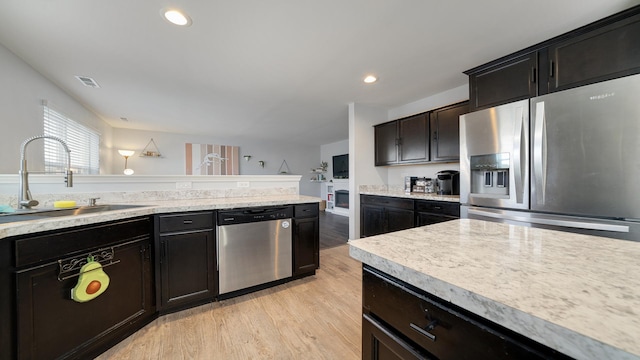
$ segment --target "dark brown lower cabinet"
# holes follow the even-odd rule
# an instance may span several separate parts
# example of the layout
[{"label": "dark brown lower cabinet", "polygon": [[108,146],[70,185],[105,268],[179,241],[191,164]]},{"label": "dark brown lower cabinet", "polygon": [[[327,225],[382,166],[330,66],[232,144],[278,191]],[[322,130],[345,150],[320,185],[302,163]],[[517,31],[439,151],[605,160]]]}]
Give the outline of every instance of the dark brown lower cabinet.
[{"label": "dark brown lower cabinet", "polygon": [[414,226],[418,227],[457,219],[460,217],[460,204],[458,203],[438,201],[428,200],[416,200],[415,205],[416,222]]},{"label": "dark brown lower cabinet", "polygon": [[364,264],[363,269],[363,359],[467,359],[471,360],[492,359],[556,359],[569,360],[567,356],[490,321],[414,287]]},{"label": "dark brown lower cabinet", "polygon": [[216,259],[214,225],[214,213],[210,211],[159,215],[155,217],[156,232],[157,272],[157,278],[158,310],[162,313],[178,310],[201,303],[213,301],[217,294],[216,285],[216,272],[215,265]]},{"label": "dark brown lower cabinet", "polygon": [[402,230],[414,227],[415,222],[414,215],[414,200],[410,199],[387,197],[383,196],[361,195],[361,236],[371,236],[396,231]]},{"label": "dark brown lower cabinet", "polygon": [[[37,243],[48,242],[50,254],[60,256],[17,269],[15,273],[17,314],[16,318],[17,338],[17,359],[92,358],[137,330],[153,319],[155,315],[152,256],[149,219],[145,219],[133,224],[148,234],[129,237],[123,229],[132,224],[101,226],[65,232],[61,235],[41,236],[32,240]],[[79,281],[81,266],[73,267],[73,262],[85,260],[89,254],[104,256],[96,258],[103,264],[102,270],[109,276],[110,281],[106,291],[94,299],[86,302],[77,302],[71,299],[71,290]],[[88,248],[74,254],[56,254],[57,246],[67,241],[84,241],[92,244],[102,237],[120,241],[115,243],[111,242],[99,248]],[[29,248],[30,239],[20,239],[17,248]],[[24,263],[29,256],[17,258],[16,263]]]},{"label": "dark brown lower cabinet", "polygon": [[295,205],[294,210],[295,216],[293,220],[294,227],[293,236],[293,277],[306,274],[314,274],[319,265],[319,204],[309,204]]},{"label": "dark brown lower cabinet", "polygon": [[363,340],[362,355],[362,360],[414,360],[431,359],[414,347],[393,332],[388,329],[381,323],[367,314],[363,314],[362,327],[362,336]]}]

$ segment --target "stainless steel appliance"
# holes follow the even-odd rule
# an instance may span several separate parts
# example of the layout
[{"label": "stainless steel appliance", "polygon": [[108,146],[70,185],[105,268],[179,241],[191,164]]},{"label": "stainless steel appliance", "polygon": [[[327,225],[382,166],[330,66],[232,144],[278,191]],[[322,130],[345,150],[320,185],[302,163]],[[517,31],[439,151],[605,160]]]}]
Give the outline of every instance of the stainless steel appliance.
[{"label": "stainless steel appliance", "polygon": [[292,276],[292,225],[293,209],[290,205],[283,207],[255,208],[238,209],[218,212],[217,223],[217,262],[219,278],[219,295],[224,294],[277,280],[284,279]]},{"label": "stainless steel appliance", "polygon": [[444,170],[436,173],[436,179],[437,191],[438,195],[459,195],[459,172],[452,170]]},{"label": "stainless steel appliance", "polygon": [[640,91],[640,75],[635,75],[546,95],[464,115],[460,119],[461,163],[461,217],[485,219],[640,241],[640,203],[637,199],[640,193],[640,107],[637,102]]},{"label": "stainless steel appliance", "polygon": [[409,193],[412,192],[413,186],[415,185],[416,181],[419,178],[412,176],[405,176],[404,187],[405,193]]},{"label": "stainless steel appliance", "polygon": [[420,178],[416,178],[416,180],[413,186],[412,187],[412,192],[417,193],[425,193],[426,191],[427,184],[430,180],[430,179],[422,177],[418,177]]}]

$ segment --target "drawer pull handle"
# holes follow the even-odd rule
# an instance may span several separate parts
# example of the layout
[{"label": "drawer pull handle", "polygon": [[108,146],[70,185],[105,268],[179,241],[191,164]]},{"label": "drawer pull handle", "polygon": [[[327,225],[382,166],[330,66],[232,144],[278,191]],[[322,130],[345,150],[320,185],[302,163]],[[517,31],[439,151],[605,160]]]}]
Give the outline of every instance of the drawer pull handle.
[{"label": "drawer pull handle", "polygon": [[183,224],[188,225],[188,224],[192,224],[193,222],[193,220],[183,220]]},{"label": "drawer pull handle", "polygon": [[429,333],[428,330],[431,330],[437,326],[437,320],[433,320],[427,325],[426,329],[424,329],[417,325],[413,323],[410,323],[410,327],[417,332],[426,337],[430,340],[434,342],[436,341],[436,335]]},{"label": "drawer pull handle", "polygon": [[434,209],[439,210],[443,209],[441,208],[443,207],[435,206],[434,205]]}]

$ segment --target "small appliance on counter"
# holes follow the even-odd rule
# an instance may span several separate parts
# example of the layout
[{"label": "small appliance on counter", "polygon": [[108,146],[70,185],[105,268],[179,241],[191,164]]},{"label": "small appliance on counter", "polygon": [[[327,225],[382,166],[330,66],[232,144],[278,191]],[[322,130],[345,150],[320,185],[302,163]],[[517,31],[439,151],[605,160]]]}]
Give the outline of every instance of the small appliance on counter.
[{"label": "small appliance on counter", "polygon": [[430,178],[425,178],[425,193],[435,193],[436,191],[436,184],[434,180]]},{"label": "small appliance on counter", "polygon": [[404,187],[405,194],[406,193],[410,193],[412,192],[418,178],[413,176],[405,176]]},{"label": "small appliance on counter", "polygon": [[454,170],[446,170],[436,173],[437,195],[459,195],[460,189],[459,172]]},{"label": "small appliance on counter", "polygon": [[417,178],[417,179],[413,187],[412,188],[412,192],[417,193],[424,193],[425,191],[426,178],[422,178],[421,176],[421,178]]}]

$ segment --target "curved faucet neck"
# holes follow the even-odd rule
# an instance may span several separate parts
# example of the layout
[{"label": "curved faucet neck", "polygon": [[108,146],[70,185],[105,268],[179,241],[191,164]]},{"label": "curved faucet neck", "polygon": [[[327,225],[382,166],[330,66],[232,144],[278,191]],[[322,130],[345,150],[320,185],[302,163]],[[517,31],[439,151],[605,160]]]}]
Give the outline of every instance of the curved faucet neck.
[{"label": "curved faucet neck", "polygon": [[18,209],[27,209],[33,206],[38,206],[38,201],[32,199],[28,183],[28,176],[26,156],[26,149],[29,143],[37,139],[50,139],[59,142],[64,148],[67,153],[67,167],[65,181],[67,187],[73,187],[73,178],[71,168],[70,150],[66,142],[62,139],[58,137],[49,135],[38,135],[27,139],[22,143],[21,148],[20,171],[19,170],[20,179],[18,203]]}]

